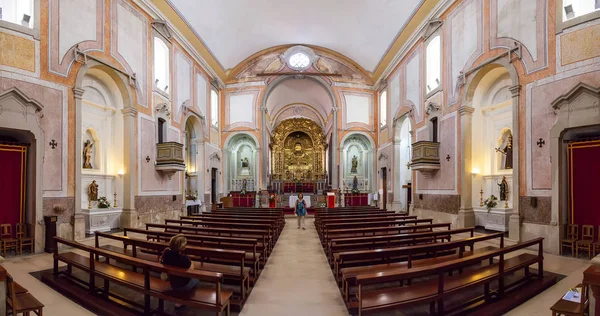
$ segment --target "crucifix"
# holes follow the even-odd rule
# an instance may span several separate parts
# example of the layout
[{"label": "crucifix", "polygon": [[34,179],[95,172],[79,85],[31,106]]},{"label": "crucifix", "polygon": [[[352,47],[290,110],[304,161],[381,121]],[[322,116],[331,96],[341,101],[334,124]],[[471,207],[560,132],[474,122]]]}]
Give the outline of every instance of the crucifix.
[{"label": "crucifix", "polygon": [[50,147],[53,149],[55,149],[57,145],[58,145],[54,139],[53,138],[51,142],[49,142]]},{"label": "crucifix", "polygon": [[545,145],[545,141],[541,138],[539,138],[539,140],[537,142],[538,147],[541,148]]}]

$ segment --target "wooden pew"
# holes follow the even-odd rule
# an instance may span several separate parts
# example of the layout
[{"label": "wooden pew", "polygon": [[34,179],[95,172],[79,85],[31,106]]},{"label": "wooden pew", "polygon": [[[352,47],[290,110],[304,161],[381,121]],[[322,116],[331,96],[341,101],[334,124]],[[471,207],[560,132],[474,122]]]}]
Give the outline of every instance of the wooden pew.
[{"label": "wooden pew", "polygon": [[[192,259],[195,269],[221,273],[225,279],[233,279],[238,283],[240,299],[232,303],[238,306],[238,311],[243,306],[250,288],[250,268],[245,267],[245,252],[241,251],[192,246],[188,246],[183,252]],[[137,258],[155,262],[158,262],[163,251],[170,245],[166,242],[157,242],[123,236],[113,235],[96,231],[95,236],[95,247]],[[123,243],[123,247],[119,247],[112,245],[108,245],[100,246],[100,238],[108,239],[118,241]],[[235,265],[216,264],[211,262],[210,258],[224,259]]]},{"label": "wooden pew", "polygon": [[265,231],[268,233],[269,240],[271,240],[274,244],[275,240],[275,230],[271,224],[264,224],[248,223],[245,221],[230,222],[226,222],[211,220],[183,220],[165,219],[164,221],[166,225],[173,225],[173,224],[182,226],[203,227],[227,228],[234,229],[247,229]]},{"label": "wooden pew", "polygon": [[204,235],[206,234],[219,236],[223,236],[247,238],[256,238],[261,242],[262,246],[260,252],[266,257],[268,257],[272,246],[268,231],[261,230],[241,229],[220,228],[214,227],[203,227],[181,226],[146,223],[146,230],[153,228],[162,229],[167,232],[175,232],[185,234],[200,234]]},{"label": "wooden pew", "polygon": [[[478,249],[474,249],[474,244],[500,238],[500,247],[504,246],[504,233],[495,233],[442,243],[427,244],[403,247],[386,248],[371,250],[354,251],[337,253],[334,257],[335,263],[336,278],[339,276],[346,301],[349,301],[350,287],[353,286],[357,276],[363,274],[381,272],[391,270],[401,270],[427,266],[496,249],[493,247],[483,247]],[[469,252],[465,249],[469,247]]]},{"label": "wooden pew", "polygon": [[[260,273],[260,266],[261,260],[264,266],[265,260],[261,253],[256,250],[262,246],[257,239],[249,238],[223,237],[212,235],[188,234],[183,234],[188,241],[188,245],[195,246],[213,248],[218,248],[245,251],[246,255],[245,260],[246,265],[252,268],[254,278],[250,280],[251,283],[255,281]],[[159,242],[169,242],[172,237],[179,234],[174,232],[169,232],[131,228],[124,228],[124,236],[128,236],[132,233],[140,234],[146,236],[146,239]]]},{"label": "wooden pew", "polygon": [[[536,238],[529,241],[495,250],[420,268],[415,268],[396,271],[393,270],[375,273],[359,275],[356,279],[358,286],[358,301],[348,305],[351,312],[355,309],[359,316],[386,311],[397,310],[405,306],[421,303],[430,305],[430,312],[442,315],[452,312],[461,313],[467,308],[477,303],[490,298],[490,284],[493,280],[498,282],[497,288],[494,292],[497,297],[502,298],[509,287],[527,284],[529,280],[536,277],[536,284],[531,284],[539,289],[543,288],[543,238]],[[451,310],[445,308],[444,302],[450,296],[460,293],[464,294],[466,290],[484,284],[484,294],[475,298],[461,298],[462,303]],[[410,280],[425,277],[433,277],[420,282],[414,282],[407,286],[400,287],[396,286],[372,291],[365,290],[366,286],[377,285],[404,280]],[[516,282],[506,286],[505,277],[519,270],[524,270],[524,282]],[[506,259],[507,255],[532,246],[538,246],[538,251],[537,255],[525,253]],[[491,261],[489,265],[462,270],[487,260]],[[537,276],[529,272],[530,266],[538,264]],[[447,275],[452,271],[463,270],[463,272],[452,275]],[[523,298],[522,292],[514,295]],[[495,310],[499,314],[503,314],[502,310]]]},{"label": "wooden pew", "polygon": [[410,225],[427,224],[432,224],[434,220],[430,219],[411,219],[405,220],[389,219],[384,219],[382,220],[374,220],[358,222],[344,223],[333,223],[325,224],[323,229],[321,233],[322,239],[328,239],[328,231],[334,231],[366,228],[387,227],[406,226]]},{"label": "wooden pew", "polygon": [[451,223],[436,223],[434,224],[400,226],[374,227],[330,230],[327,234],[327,238],[323,241],[323,245],[326,245],[329,240],[349,237],[372,236],[395,234],[399,234],[411,232],[420,232],[431,231],[435,228],[450,230],[451,226]]},{"label": "wooden pew", "polygon": [[[90,274],[88,280],[77,279],[78,281],[86,284],[93,295],[97,291],[96,278],[102,279],[104,283],[101,289],[105,298],[114,297],[119,300],[135,305],[131,300],[117,294],[110,292],[110,283],[118,284],[144,296],[143,315],[151,315],[151,297],[158,299],[158,313],[163,313],[165,300],[174,303],[207,310],[214,312],[219,315],[226,310],[226,315],[230,315],[230,299],[233,293],[220,289],[223,275],[219,273],[198,270],[177,268],[146,260],[140,259],[85,245],[58,237],[54,237],[56,242],[76,249],[86,254],[84,255],[71,251],[62,253],[57,252],[59,247],[55,248],[54,257],[54,275],[64,274],[71,278],[77,278],[71,274],[73,266]],[[214,287],[197,288],[192,292],[184,296],[173,292],[168,281],[164,281],[151,275],[151,272],[162,273],[195,279],[212,284]],[[141,273],[132,271],[112,264],[95,260],[97,255],[133,267],[142,271]],[[67,264],[67,271],[59,271],[59,261]]]},{"label": "wooden pew", "polygon": [[343,238],[330,240],[326,246],[326,253],[331,264],[333,264],[333,254],[339,252],[345,251],[362,250],[407,246],[425,243],[434,243],[440,241],[450,241],[454,235],[467,234],[469,238],[474,236],[474,228],[469,228],[457,229],[449,230],[413,233],[389,235],[385,235],[362,237]]},{"label": "wooden pew", "polygon": [[180,217],[180,220],[185,221],[208,221],[228,223],[239,224],[237,223],[260,224],[269,225],[273,230],[276,240],[278,238],[283,228],[280,224],[280,222],[278,219],[260,218],[250,218],[230,217],[224,216],[216,217],[213,215],[197,215],[193,216],[184,216]]}]

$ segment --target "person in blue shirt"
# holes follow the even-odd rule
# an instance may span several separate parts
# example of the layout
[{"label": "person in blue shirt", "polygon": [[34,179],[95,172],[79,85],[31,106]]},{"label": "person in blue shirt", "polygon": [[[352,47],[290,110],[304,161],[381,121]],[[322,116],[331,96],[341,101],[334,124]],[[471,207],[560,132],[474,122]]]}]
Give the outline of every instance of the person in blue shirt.
[{"label": "person in blue shirt", "polygon": [[305,217],[307,213],[306,207],[306,203],[303,199],[303,195],[301,192],[298,196],[298,200],[296,202],[295,213],[298,219],[298,229],[302,228],[303,230],[307,229],[305,227]]}]

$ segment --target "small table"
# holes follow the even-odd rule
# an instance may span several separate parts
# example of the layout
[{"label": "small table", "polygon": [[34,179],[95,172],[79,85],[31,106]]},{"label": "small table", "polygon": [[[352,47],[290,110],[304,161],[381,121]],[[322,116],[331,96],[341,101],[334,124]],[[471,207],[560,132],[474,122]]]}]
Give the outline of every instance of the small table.
[{"label": "small table", "polygon": [[562,299],[562,298],[558,301],[550,308],[553,316],[562,315],[584,315],[582,309],[585,311],[589,309],[589,297],[586,289],[583,284],[580,284],[575,287],[581,287],[583,290],[582,303],[578,303]]}]

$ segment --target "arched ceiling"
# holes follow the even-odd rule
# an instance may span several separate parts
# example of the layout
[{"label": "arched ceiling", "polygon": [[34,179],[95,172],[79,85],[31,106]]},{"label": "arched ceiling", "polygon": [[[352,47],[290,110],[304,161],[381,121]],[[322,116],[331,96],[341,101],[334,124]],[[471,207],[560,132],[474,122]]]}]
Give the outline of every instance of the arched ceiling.
[{"label": "arched ceiling", "polygon": [[320,83],[312,79],[305,78],[301,79],[290,78],[278,83],[271,91],[267,98],[266,106],[269,114],[272,118],[284,106],[295,103],[300,104],[305,104],[313,107],[323,118],[327,118],[328,114],[333,108],[331,97],[327,89]]},{"label": "arched ceiling", "polygon": [[382,64],[389,63],[402,44],[408,37],[404,31],[413,32],[420,21],[439,0],[324,0],[306,0],[302,1],[284,0],[271,1],[261,0],[256,1],[188,0],[154,0],[163,12],[169,10],[159,3],[166,1],[187,23],[192,30],[200,39],[223,70],[228,70],[233,68],[252,54],[278,45],[295,44],[315,45],[327,48],[345,55],[370,72],[381,72]]}]

